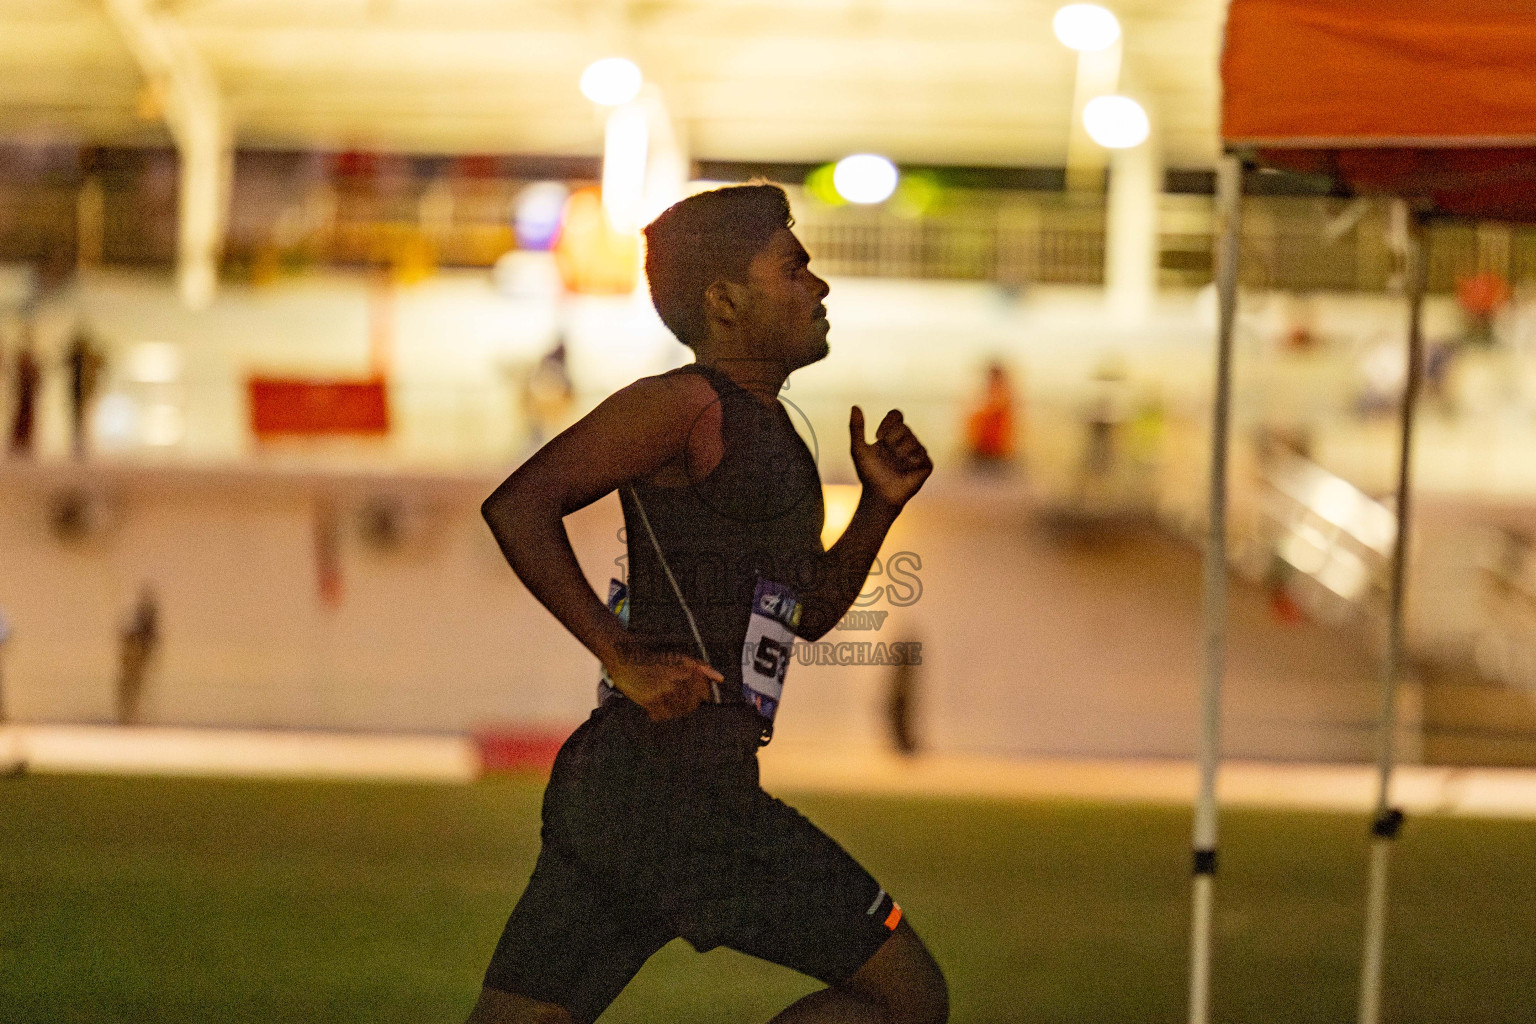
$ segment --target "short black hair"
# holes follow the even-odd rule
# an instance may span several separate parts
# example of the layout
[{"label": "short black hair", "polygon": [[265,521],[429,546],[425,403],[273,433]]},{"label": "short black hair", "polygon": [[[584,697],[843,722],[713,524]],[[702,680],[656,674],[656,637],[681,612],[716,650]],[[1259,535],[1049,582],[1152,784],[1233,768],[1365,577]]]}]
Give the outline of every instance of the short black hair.
[{"label": "short black hair", "polygon": [[662,321],[683,344],[695,349],[705,336],[704,293],[718,279],[745,283],[748,264],[766,245],[776,231],[793,225],[787,194],[779,185],[755,183],[700,192],[671,206],[644,229],[646,241],[645,269],[653,303]]}]

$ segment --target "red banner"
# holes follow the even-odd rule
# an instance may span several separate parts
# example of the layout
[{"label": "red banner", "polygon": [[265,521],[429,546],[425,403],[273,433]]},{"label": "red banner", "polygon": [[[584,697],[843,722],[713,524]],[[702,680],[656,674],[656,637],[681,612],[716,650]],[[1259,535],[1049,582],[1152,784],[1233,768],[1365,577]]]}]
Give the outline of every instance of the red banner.
[{"label": "red banner", "polygon": [[248,382],[253,429],[259,438],[287,435],[384,434],[389,430],[387,391],[384,379],[353,381],[328,381],[255,377]]}]

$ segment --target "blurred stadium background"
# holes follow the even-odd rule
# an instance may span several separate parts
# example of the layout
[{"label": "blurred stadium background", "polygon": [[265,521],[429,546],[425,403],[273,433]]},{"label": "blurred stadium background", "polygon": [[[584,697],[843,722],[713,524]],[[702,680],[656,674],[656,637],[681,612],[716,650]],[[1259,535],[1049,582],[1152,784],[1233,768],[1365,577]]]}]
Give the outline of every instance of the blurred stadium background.
[{"label": "blurred stadium background", "polygon": [[[901,408],[936,456],[937,473],[892,534],[858,610],[829,641],[922,644],[921,666],[799,665],[765,770],[926,904],[962,1020],[1172,1020],[1182,1005],[1186,812],[1199,719],[1201,561],[1216,298],[1211,282],[1222,0],[1123,0],[1111,44],[1075,52],[1053,25],[1060,5],[1030,0],[0,0],[0,733],[0,764],[30,767],[0,788],[0,1019],[272,1019],[447,1020],[463,1013],[499,924],[532,864],[539,768],[590,707],[597,666],[518,585],[478,516],[478,502],[538,444],[626,382],[686,360],[648,306],[634,227],[690,190],[765,177],[786,185],[814,267],[831,281],[832,356],[796,375],[785,395],[819,454],[833,538],[857,499],[845,431],[848,404]],[[1229,1020],[1336,1018],[1351,1005],[1364,851],[1362,764],[1374,758],[1404,333],[1389,206],[1302,176],[1256,174],[1248,184],[1237,352],[1226,754],[1251,763],[1230,796],[1269,807],[1234,816],[1232,901],[1218,920],[1218,1007]],[[1398,742],[1411,810],[1531,818],[1536,799],[1536,265],[1536,228],[1446,221],[1428,231],[1430,378],[1416,463],[1418,494]],[[1436,818],[1409,836],[1391,942],[1392,1020],[1526,1020],[1536,973],[1516,923],[1531,917],[1529,824]],[[655,964],[613,1019],[765,1017],[797,982],[732,961],[723,997],[677,957]],[[618,502],[604,500],[567,521],[593,585],[624,571]],[[1146,117],[1144,141],[1110,149],[1083,127],[1088,101],[1111,92],[1135,98]],[[63,772],[381,776],[388,785],[53,777]],[[632,59],[636,82],[583,79],[595,60]],[[282,949],[269,976],[240,975],[273,934]],[[472,780],[507,768],[536,774],[441,789],[411,780]]]}]

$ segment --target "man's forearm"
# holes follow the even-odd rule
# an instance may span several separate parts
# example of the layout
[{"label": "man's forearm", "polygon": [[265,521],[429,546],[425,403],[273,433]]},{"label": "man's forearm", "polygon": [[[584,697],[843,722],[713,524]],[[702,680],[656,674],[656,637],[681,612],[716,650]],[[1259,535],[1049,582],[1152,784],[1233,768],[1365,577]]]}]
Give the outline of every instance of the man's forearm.
[{"label": "man's forearm", "polygon": [[839,622],[861,593],[871,567],[900,508],[879,500],[866,488],[847,528],[839,539],[823,556],[817,568],[811,593],[803,597],[799,635],[810,640],[817,640]]},{"label": "man's forearm", "polygon": [[612,665],[627,637],[625,629],[591,589],[580,567],[558,509],[522,495],[497,493],[485,502],[481,511],[513,571],[538,601],[605,665]]}]

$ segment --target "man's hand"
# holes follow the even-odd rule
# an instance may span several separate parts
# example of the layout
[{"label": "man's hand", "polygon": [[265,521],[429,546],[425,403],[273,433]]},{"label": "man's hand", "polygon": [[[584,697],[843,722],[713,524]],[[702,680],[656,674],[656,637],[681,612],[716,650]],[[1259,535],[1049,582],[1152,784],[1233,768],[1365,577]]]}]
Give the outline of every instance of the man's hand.
[{"label": "man's hand", "polygon": [[680,654],[655,652],[636,642],[629,642],[618,652],[607,667],[610,680],[618,690],[645,710],[652,721],[663,721],[681,717],[694,711],[700,704],[712,700],[711,684],[723,681],[723,675],[703,662]]},{"label": "man's hand", "polygon": [[926,450],[903,420],[901,412],[894,409],[888,412],[877,429],[875,443],[867,443],[862,410],[856,405],[851,408],[850,420],[851,450],[856,472],[866,491],[898,510],[917,492],[933,470],[933,464]]},{"label": "man's hand", "polygon": [[862,409],[854,405],[850,412],[851,455],[863,489],[857,508],[843,533],[820,559],[811,589],[801,595],[802,616],[795,633],[802,638],[814,641],[835,626],[857,599],[887,533],[904,506],[932,473],[933,466],[927,452],[896,409],[888,412],[879,426],[874,443],[867,443]]}]

